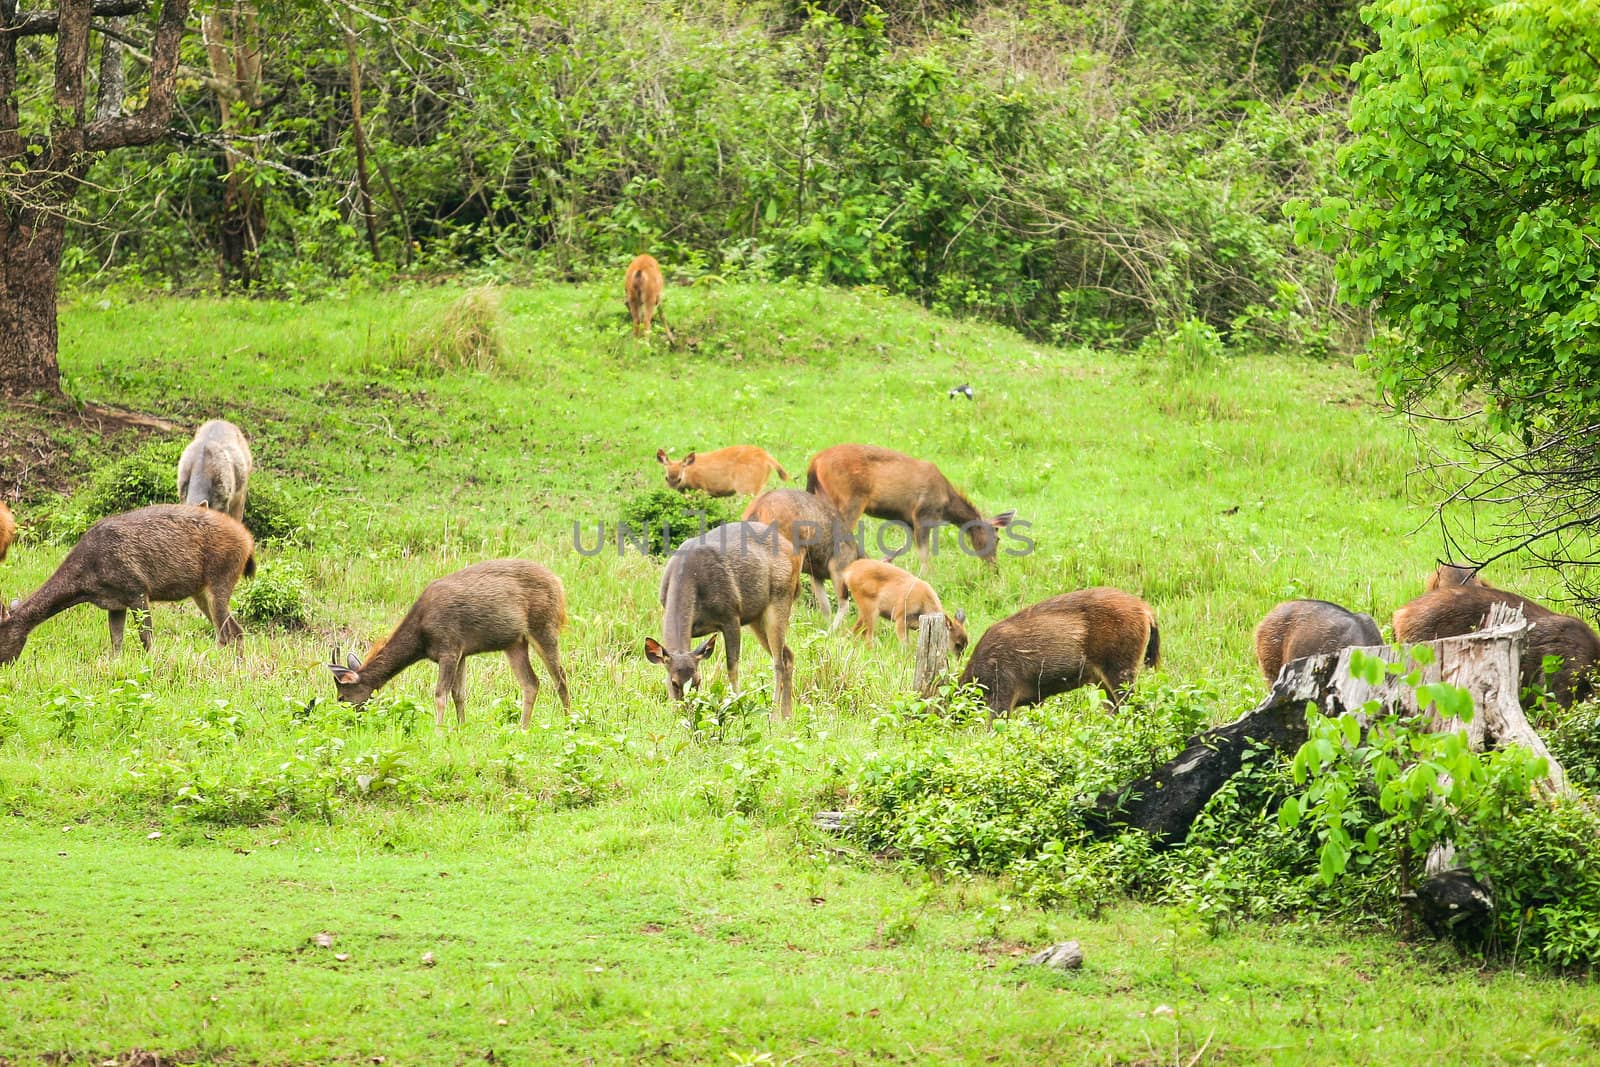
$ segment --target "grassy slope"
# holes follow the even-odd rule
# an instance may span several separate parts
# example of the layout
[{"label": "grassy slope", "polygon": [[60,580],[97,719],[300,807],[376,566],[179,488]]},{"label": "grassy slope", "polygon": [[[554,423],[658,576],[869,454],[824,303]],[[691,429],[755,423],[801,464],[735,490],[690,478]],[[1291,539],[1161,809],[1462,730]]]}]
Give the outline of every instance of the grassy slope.
[{"label": "grassy slope", "polygon": [[[1128,358],[1056,351],[867,295],[732,286],[668,294],[682,348],[632,346],[611,290],[556,288],[506,294],[509,352],[499,375],[416,376],[394,368],[397,333],[431,316],[452,293],[370,296],[316,305],[172,301],[74,309],[63,322],[63,365],[79,395],[192,421],[224,413],[247,427],[260,465],[317,488],[317,548],[262,551],[263,567],[296,557],[314,573],[311,631],[253,635],[241,659],[214,649],[191,606],[158,608],[156,651],[109,657],[103,615],[81,607],[42,626],[0,685],[0,908],[23,919],[0,933],[0,1054],[155,1047],[238,1061],[420,1061],[657,1058],[695,1063],[741,1056],[1029,1061],[1039,1058],[1164,1062],[1199,1049],[1230,1061],[1389,1062],[1404,1056],[1581,1058],[1595,1053],[1596,990],[1502,972],[1485,978],[1381,939],[1254,927],[1205,941],[1157,908],[1130,906],[1094,920],[999,906],[1001,886],[928,882],[838,854],[804,825],[854,755],[900,743],[870,720],[907,680],[910,659],[883,633],[874,649],[822,633],[815,614],[797,615],[798,713],[790,727],[753,726],[730,741],[691,739],[639,645],[659,628],[655,562],[572,552],[572,523],[612,519],[619,500],[658,481],[654,451],[759,442],[802,478],[807,455],[837,440],[875,441],[934,459],[987,510],[1019,509],[1039,548],[990,572],[971,559],[941,556],[933,577],[948,604],[966,606],[976,629],[1041,596],[1097,582],[1142,592],[1160,615],[1167,676],[1216,689],[1223,715],[1257,693],[1248,629],[1280,597],[1320,595],[1387,619],[1437,552],[1404,492],[1405,443],[1350,370],[1295,360],[1249,360],[1182,376]],[[502,661],[474,660],[466,730],[432,731],[432,667],[413,668],[363,717],[305,703],[332,693],[320,662],[330,641],[359,646],[395,622],[426,579],[493,554],[543,559],[565,578],[574,619],[565,643],[577,714],[568,722],[546,692],[526,738],[506,726],[514,690]],[[242,802],[296,758],[340,778],[343,801],[331,820],[185,819],[171,805],[175,781]],[[1066,981],[1010,972],[1013,947],[1070,936],[1086,944],[1086,972]],[[40,583],[63,550],[25,545],[0,578],[6,594]],[[406,796],[353,796],[358,754],[390,759]],[[594,807],[563,808],[574,779],[599,792]],[[748,679],[766,678],[767,660],[747,641]],[[975,385],[975,404],[944,396],[960,380]],[[1515,996],[1522,1017],[1482,1008]]]}]

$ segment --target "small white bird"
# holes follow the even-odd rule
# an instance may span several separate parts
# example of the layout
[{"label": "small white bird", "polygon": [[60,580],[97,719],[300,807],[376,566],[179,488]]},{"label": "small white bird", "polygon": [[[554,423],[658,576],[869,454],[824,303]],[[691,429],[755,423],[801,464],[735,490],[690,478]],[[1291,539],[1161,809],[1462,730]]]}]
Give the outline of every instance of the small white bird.
[{"label": "small white bird", "polygon": [[959,395],[965,396],[969,400],[974,400],[974,392],[970,384],[964,383],[949,390],[948,395],[951,399]]}]

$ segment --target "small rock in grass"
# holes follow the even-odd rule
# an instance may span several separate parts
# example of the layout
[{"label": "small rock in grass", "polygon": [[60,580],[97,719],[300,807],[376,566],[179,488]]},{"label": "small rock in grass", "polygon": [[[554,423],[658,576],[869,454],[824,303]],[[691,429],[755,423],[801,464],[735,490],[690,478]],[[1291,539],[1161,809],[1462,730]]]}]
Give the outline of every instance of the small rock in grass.
[{"label": "small rock in grass", "polygon": [[1024,963],[1042,966],[1057,970],[1075,970],[1081,968],[1083,961],[1083,954],[1078,941],[1067,941],[1049,947],[1028,958]]}]

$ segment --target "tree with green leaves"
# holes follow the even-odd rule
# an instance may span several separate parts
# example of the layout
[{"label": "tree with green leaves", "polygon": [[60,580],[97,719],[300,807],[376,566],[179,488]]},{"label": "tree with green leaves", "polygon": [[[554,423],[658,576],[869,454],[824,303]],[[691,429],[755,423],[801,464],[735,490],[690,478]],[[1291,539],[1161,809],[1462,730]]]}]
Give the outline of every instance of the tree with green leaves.
[{"label": "tree with green leaves", "polygon": [[1600,526],[1600,275],[1600,0],[1386,0],[1365,10],[1381,46],[1352,68],[1358,86],[1350,119],[1355,138],[1338,159],[1350,196],[1290,205],[1300,239],[1340,253],[1337,271],[1343,300],[1373,307],[1387,329],[1372,346],[1369,360],[1386,394],[1403,410],[1438,415],[1463,395],[1484,416],[1457,421],[1471,458],[1448,479],[1442,505],[1448,537],[1475,508],[1449,506],[1490,500],[1506,517],[1478,535],[1490,544],[1490,559],[1525,548],[1550,563],[1593,563],[1593,536]]},{"label": "tree with green leaves", "polygon": [[[0,0],[0,397],[59,393],[57,347],[57,283],[69,210],[96,159],[110,150],[154,142],[166,135],[173,108],[181,38],[187,24],[189,0],[164,0],[146,29],[149,48],[146,76],[130,86],[124,76],[125,17],[142,15],[154,6],[147,0],[60,0],[52,9],[24,10],[17,0]],[[54,40],[53,66],[28,51],[33,39]],[[93,44],[100,44],[98,69],[91,71]],[[46,88],[45,70],[52,72]]]}]

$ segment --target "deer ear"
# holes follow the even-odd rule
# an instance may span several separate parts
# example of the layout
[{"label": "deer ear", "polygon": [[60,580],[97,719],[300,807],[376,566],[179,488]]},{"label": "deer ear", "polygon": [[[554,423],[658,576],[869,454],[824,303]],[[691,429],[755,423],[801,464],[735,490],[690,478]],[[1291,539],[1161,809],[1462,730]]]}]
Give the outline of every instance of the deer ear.
[{"label": "deer ear", "polygon": [[954,617],[957,622],[964,625],[966,621],[966,614],[964,609],[958,608],[955,613]]},{"label": "deer ear", "polygon": [[646,657],[651,663],[662,664],[666,662],[666,653],[662,645],[653,638],[646,638],[644,644]]},{"label": "deer ear", "polygon": [[337,684],[344,685],[356,684],[359,680],[359,673],[355,671],[346,669],[336,664],[328,664]]},{"label": "deer ear", "polygon": [[656,456],[659,463],[666,464],[669,462],[667,454],[664,449],[658,449]]},{"label": "deer ear", "polygon": [[714,650],[716,642],[716,634],[711,634],[693,653],[697,659],[703,659],[712,654]]},{"label": "deer ear", "polygon": [[684,465],[690,465],[694,463],[696,456],[695,452],[691,451],[685,456],[683,461]]},{"label": "deer ear", "polygon": [[1004,527],[1010,524],[1014,520],[1016,513],[1014,509],[996,515],[990,523],[996,527]]},{"label": "deer ear", "polygon": [[346,663],[350,671],[357,672],[360,670],[362,665],[356,654],[352,652],[347,655]]}]

